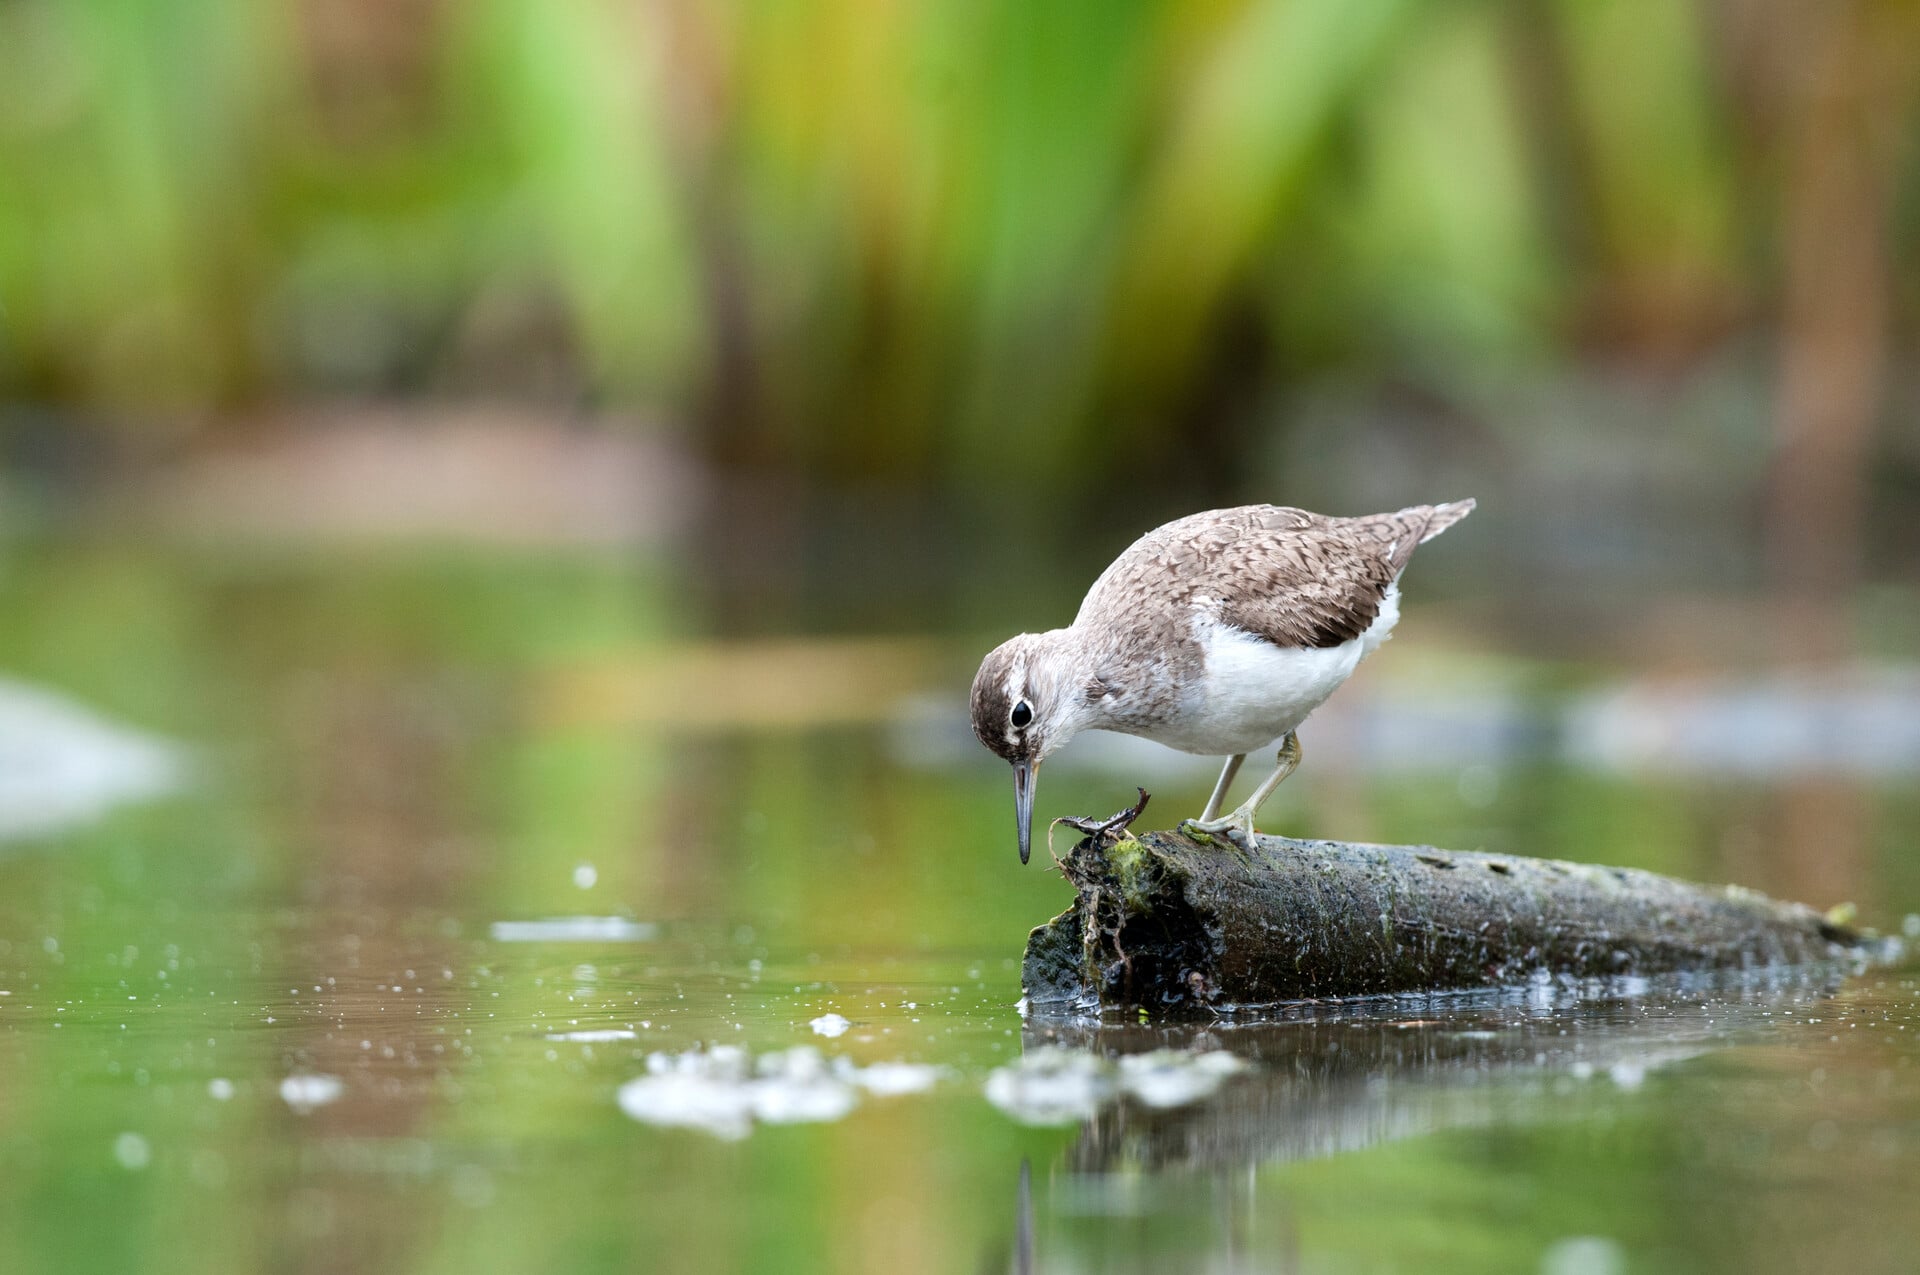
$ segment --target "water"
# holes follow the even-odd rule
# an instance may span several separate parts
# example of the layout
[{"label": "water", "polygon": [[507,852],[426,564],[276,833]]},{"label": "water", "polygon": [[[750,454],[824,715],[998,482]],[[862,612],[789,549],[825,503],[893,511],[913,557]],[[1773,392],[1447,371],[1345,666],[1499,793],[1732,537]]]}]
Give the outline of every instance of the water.
[{"label": "water", "polygon": [[[27,737],[71,749],[85,802],[15,796],[0,849],[0,1268],[10,1272],[688,1270],[1902,1271],[1920,1243],[1920,971],[1900,968],[1678,990],[1668,984],[1295,1009],[1255,1021],[1055,1023],[1020,1018],[1017,959],[1026,930],[1066,903],[1059,877],[1015,863],[1005,766],[914,739],[944,726],[922,707],[965,680],[967,641],[715,647],[686,631],[670,574],[610,557],[248,558],[93,543],[19,550],[0,576],[0,673],[58,709]],[[1747,779],[1717,751],[1711,777],[1586,766],[1551,730],[1403,769],[1342,762],[1338,736],[1392,704],[1397,666],[1387,664],[1273,808],[1287,830],[1556,854],[1744,882],[1824,905],[1852,898],[1867,921],[1896,930],[1920,902],[1913,795],[1883,773]],[[1133,771],[1050,765],[1040,801],[1054,813],[1114,810]],[[1198,804],[1210,777],[1169,767],[1156,808]],[[117,799],[90,749],[147,759]],[[864,703],[860,670],[932,698]],[[687,670],[718,668],[732,691],[707,694]],[[781,667],[809,670],[781,699]]]}]

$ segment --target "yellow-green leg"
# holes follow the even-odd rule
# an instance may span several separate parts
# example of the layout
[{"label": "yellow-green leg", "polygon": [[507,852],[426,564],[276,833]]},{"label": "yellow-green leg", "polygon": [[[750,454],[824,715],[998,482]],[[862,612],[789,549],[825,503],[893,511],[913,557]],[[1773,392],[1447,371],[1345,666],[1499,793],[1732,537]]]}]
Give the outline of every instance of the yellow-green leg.
[{"label": "yellow-green leg", "polygon": [[1199,817],[1199,822],[1211,821],[1217,817],[1226,795],[1233,780],[1245,759],[1246,753],[1230,756],[1225,763],[1215,786],[1202,813]]},{"label": "yellow-green leg", "polygon": [[[1254,819],[1258,811],[1273,792],[1297,767],[1302,757],[1302,749],[1294,732],[1289,732],[1283,740],[1277,756],[1276,768],[1243,804],[1225,816],[1184,821],[1180,826],[1182,832],[1219,833],[1236,834],[1244,844],[1251,845],[1255,834]],[[1209,815],[1220,800],[1237,766],[1235,758],[1224,772],[1207,809]]]}]

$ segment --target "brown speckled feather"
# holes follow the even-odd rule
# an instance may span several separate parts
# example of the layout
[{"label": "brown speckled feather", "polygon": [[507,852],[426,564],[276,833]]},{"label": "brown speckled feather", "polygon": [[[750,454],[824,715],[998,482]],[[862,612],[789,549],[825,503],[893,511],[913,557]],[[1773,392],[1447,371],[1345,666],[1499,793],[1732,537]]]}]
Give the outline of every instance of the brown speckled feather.
[{"label": "brown speckled feather", "polygon": [[1102,574],[1083,602],[1076,625],[1094,621],[1126,636],[1123,644],[1136,650],[1167,650],[1186,641],[1193,608],[1214,612],[1221,621],[1284,648],[1331,647],[1359,637],[1378,616],[1382,600],[1418,545],[1468,514],[1473,500],[1354,518],[1333,518],[1293,508],[1256,505],[1200,513],[1169,523],[1141,537]]}]

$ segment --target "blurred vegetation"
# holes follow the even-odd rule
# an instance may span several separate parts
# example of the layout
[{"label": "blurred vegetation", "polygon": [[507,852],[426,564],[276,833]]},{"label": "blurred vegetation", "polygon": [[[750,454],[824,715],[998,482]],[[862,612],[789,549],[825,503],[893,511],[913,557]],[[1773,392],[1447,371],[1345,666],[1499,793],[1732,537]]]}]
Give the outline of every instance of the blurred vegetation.
[{"label": "blurred vegetation", "polygon": [[[1336,508],[1479,495],[1486,509],[1417,575],[1432,582],[1482,545],[1516,562],[1510,671],[1547,621],[1639,668],[1737,668],[1755,649],[1830,659],[1862,611],[1871,650],[1909,657],[1920,438],[1897,442],[1920,330],[1920,8],[1906,0],[0,0],[0,531],[29,522],[15,473],[125,456],[150,485],[74,501],[79,535],[8,539],[0,556],[0,673],[192,744],[194,786],[169,799],[0,851],[0,1269],[982,1269],[1008,1244],[1022,1161],[1034,1167],[1043,1244],[1139,1266],[1194,1244],[1211,1219],[1254,1204],[1264,1252],[1449,1269],[1531,1265],[1560,1236],[1613,1233],[1671,1266],[1789,1265],[1802,1253],[1901,1243],[1909,1163],[1801,1127],[1913,1129],[1903,1088],[1882,1109],[1657,1079],[1583,1107],[1524,1078],[1494,1091],[1519,1115],[1202,1186],[1128,1167],[1140,1195],[1176,1205],[1147,1224],[1099,1212],[1057,1171],[1073,1133],[983,1117],[978,1077],[1022,1046],[1012,1011],[1022,930],[1065,901],[1041,869],[1015,875],[1005,766],[969,743],[961,761],[916,760],[872,645],[839,651],[852,692],[805,660],[687,658],[705,638],[965,633],[1063,619],[1074,593],[1154,511],[1090,529],[1084,506],[1127,489],[1164,504],[1233,490]],[[1633,864],[1828,902],[1854,897],[1883,924],[1920,900],[1920,798],[1898,785],[1625,777],[1570,768],[1546,737],[1466,795],[1472,741],[1435,739],[1445,767],[1308,767],[1275,807],[1276,827]],[[839,1047],[952,1065],[925,1105],[876,1103],[838,1126],[763,1130],[746,1146],[638,1129],[614,1114],[644,1049],[813,1042],[807,1019],[831,1001],[877,1034]],[[484,434],[637,422],[672,437],[633,448],[634,506],[719,483],[576,543],[527,531],[597,504],[624,452],[485,451]],[[608,951],[513,950],[492,920],[585,912],[659,923],[658,941]],[[275,434],[438,435],[420,451],[284,447],[279,467],[219,469],[173,484],[157,452],[224,460]],[[466,484],[405,553],[328,537],[428,486]],[[996,495],[1024,480],[1079,495],[1071,544],[1031,533],[1047,501],[954,516],[926,487]],[[1765,533],[1782,608],[1695,611],[1695,589],[1746,587],[1745,553]],[[323,1069],[354,1091],[331,1114],[296,1116],[277,1096],[285,1075]],[[1118,781],[1062,768],[1042,799],[1053,812],[1112,810]],[[729,718],[773,671],[819,721]],[[1896,1056],[1779,1049],[1780,1067],[1892,1075]],[[630,1053],[546,1039],[549,1028],[647,1018]],[[1169,818],[1204,796],[1207,777],[1154,782]],[[914,683],[963,689],[940,650]]]},{"label": "blurred vegetation", "polygon": [[[0,402],[92,419],[180,431],[303,395],[496,395],[639,410],[685,429],[723,459],[841,472],[1058,474],[1090,462],[1120,468],[1174,449],[1218,462],[1302,379],[1353,376],[1450,398],[1575,357],[1679,369],[1726,345],[1802,330],[1885,343],[1915,299],[1914,7],[1889,1],[1813,6],[1729,0],[1654,5],[1346,0],[803,5],[512,0],[11,0],[0,7]],[[1852,327],[1824,320],[1819,280],[1832,278]]]}]

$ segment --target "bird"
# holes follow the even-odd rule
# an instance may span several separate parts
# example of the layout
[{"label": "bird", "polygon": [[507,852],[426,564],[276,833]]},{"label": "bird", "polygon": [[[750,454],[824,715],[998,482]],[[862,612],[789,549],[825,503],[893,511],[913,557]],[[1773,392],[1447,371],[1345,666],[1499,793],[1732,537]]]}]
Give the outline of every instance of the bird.
[{"label": "bird", "polygon": [[[1188,753],[1226,757],[1203,813],[1179,825],[1185,833],[1221,834],[1250,845],[1257,811],[1302,758],[1296,730],[1387,637],[1399,618],[1399,579],[1416,547],[1468,516],[1476,501],[1466,499],[1359,517],[1332,517],[1286,506],[1250,505],[1197,513],[1162,525],[1138,538],[1094,581],[1070,626],[1012,637],[986,655],[971,686],[970,716],[976,738],[1013,767],[1019,854],[1028,863],[1037,775],[1043,760],[1083,731],[1099,729],[1140,736]],[[1239,807],[1222,817],[1219,810],[1246,756],[1279,739],[1275,769]]]}]

